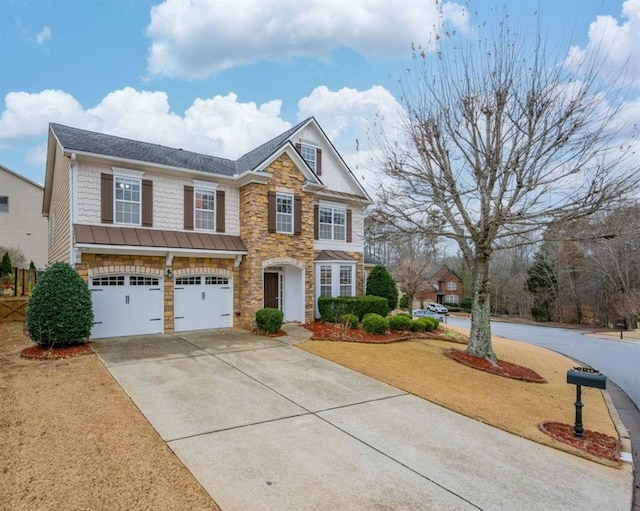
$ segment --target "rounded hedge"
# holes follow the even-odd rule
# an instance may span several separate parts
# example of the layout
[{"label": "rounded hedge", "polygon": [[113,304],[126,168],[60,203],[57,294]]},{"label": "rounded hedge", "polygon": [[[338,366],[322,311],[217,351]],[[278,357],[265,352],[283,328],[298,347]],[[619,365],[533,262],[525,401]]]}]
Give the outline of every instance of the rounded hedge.
[{"label": "rounded hedge", "polygon": [[426,328],[426,324],[419,319],[416,319],[411,322],[410,326],[410,330],[413,332],[424,332]]},{"label": "rounded hedge", "polygon": [[396,284],[393,278],[384,265],[378,264],[372,269],[367,278],[366,295],[372,295],[386,298],[388,302],[389,308],[391,310],[395,309],[398,303],[398,292]]},{"label": "rounded hedge", "polygon": [[256,321],[258,329],[264,333],[273,334],[279,332],[282,326],[283,320],[283,313],[281,310],[272,308],[264,308],[256,311]]},{"label": "rounded hedge", "polygon": [[390,316],[388,319],[389,327],[391,331],[405,331],[410,330],[412,320],[411,316],[403,314],[399,314],[394,316]]},{"label": "rounded hedge", "polygon": [[388,331],[389,325],[387,319],[377,314],[371,313],[365,316],[362,321],[362,327],[365,332],[370,333],[377,335],[383,335]]},{"label": "rounded hedge", "polygon": [[344,314],[341,319],[341,323],[351,329],[354,329],[358,327],[358,325],[359,321],[357,316],[352,314]]},{"label": "rounded hedge", "polygon": [[68,264],[60,262],[54,264],[47,269],[38,280],[29,298],[26,316],[26,322],[29,335],[34,342],[42,347],[50,348],[83,344],[90,335],[94,316],[93,314],[91,294],[86,283],[82,279]]},{"label": "rounded hedge", "polygon": [[409,296],[405,294],[406,295],[402,295],[399,300],[399,308],[404,309],[408,309],[409,307]]},{"label": "rounded hedge", "polygon": [[436,329],[439,323],[437,319],[430,317],[422,317],[417,320],[418,322],[422,322],[425,326],[425,330],[429,332],[430,332]]}]

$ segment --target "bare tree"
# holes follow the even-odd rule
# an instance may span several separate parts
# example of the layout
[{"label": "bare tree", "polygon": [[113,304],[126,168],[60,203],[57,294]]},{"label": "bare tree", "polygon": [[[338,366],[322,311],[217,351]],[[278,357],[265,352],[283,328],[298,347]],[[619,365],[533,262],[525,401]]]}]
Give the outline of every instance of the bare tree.
[{"label": "bare tree", "polygon": [[490,261],[495,250],[526,243],[548,225],[584,217],[601,209],[638,183],[639,173],[624,168],[629,147],[620,147],[612,121],[620,99],[612,98],[613,90],[605,90],[597,77],[597,63],[591,59],[579,68],[569,67],[547,53],[540,29],[529,39],[524,32],[511,31],[506,13],[498,23],[488,23],[464,40],[458,35],[441,37],[436,55],[415,47],[413,65],[401,83],[404,114],[398,133],[382,132],[377,138],[384,157],[384,176],[377,215],[392,227],[434,234],[456,241],[473,277],[473,309],[468,353],[495,362],[490,329]]},{"label": "bare tree", "polygon": [[391,268],[391,272],[400,290],[408,296],[409,307],[412,308],[415,296],[426,283],[428,278],[434,270],[435,264],[435,250],[430,250],[425,247],[415,246],[417,244],[408,242],[398,248],[398,257]]}]

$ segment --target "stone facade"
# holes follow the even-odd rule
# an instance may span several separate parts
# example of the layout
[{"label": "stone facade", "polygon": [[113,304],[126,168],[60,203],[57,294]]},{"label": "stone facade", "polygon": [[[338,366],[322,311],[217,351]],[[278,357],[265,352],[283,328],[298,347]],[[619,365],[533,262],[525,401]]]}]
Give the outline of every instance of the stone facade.
[{"label": "stone facade", "polygon": [[[263,270],[266,265],[288,264],[305,269],[305,321],[312,321],[314,316],[314,257],[313,238],[314,198],[312,194],[301,190],[305,179],[288,155],[284,154],[274,162],[267,169],[273,176],[268,185],[252,183],[240,188],[240,215],[243,220],[240,227],[240,234],[249,251],[240,265],[240,277],[239,281],[241,306],[237,312],[239,327],[250,328],[254,325],[255,313],[263,307]],[[285,191],[301,198],[302,215],[301,235],[277,233],[269,233],[268,228],[268,191]]]},{"label": "stone facade", "polygon": [[[165,256],[151,256],[96,254],[82,253],[81,263],[76,263],[76,270],[83,279],[88,283],[90,277],[103,274],[128,273],[159,276],[164,278],[164,333],[174,333],[174,281],[175,277],[192,274],[213,274],[232,277],[235,284],[239,279],[239,270],[234,267],[234,259],[200,258],[174,257],[171,266],[167,266]],[[234,309],[237,310],[239,301],[238,286],[234,284]],[[167,268],[172,268],[173,278],[166,278]],[[237,318],[234,318],[234,326],[237,326]]]}]

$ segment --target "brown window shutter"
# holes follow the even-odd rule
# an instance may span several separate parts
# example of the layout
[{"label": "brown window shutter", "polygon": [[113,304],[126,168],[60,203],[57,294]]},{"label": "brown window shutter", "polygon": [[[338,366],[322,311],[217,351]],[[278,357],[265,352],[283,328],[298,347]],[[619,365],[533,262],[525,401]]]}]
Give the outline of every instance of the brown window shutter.
[{"label": "brown window shutter", "polygon": [[316,150],[316,173],[319,177],[322,173],[322,151],[319,147]]},{"label": "brown window shutter", "polygon": [[113,175],[103,173],[101,176],[101,223],[113,223]]},{"label": "brown window shutter", "polygon": [[217,189],[216,194],[216,232],[225,232],[225,192]]},{"label": "brown window shutter", "polygon": [[317,240],[319,239],[319,205],[317,204],[315,205],[314,206],[314,239]]},{"label": "brown window shutter", "polygon": [[352,242],[352,212],[351,210],[347,210],[346,215],[346,241],[348,242]]},{"label": "brown window shutter", "polygon": [[294,196],[294,235],[300,235],[302,231],[302,225],[301,227],[302,219],[302,196]]},{"label": "brown window shutter", "polygon": [[194,230],[194,190],[193,186],[188,186],[184,185],[184,226],[185,230]]},{"label": "brown window shutter", "polygon": [[268,192],[268,232],[276,232],[276,192]]},{"label": "brown window shutter", "polygon": [[142,226],[149,227],[153,227],[153,182],[150,180],[142,180]]}]

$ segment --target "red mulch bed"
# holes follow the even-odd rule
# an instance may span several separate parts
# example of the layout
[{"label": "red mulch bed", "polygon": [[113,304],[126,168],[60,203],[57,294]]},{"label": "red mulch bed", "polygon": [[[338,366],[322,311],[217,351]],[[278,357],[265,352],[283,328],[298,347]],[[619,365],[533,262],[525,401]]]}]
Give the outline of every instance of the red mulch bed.
[{"label": "red mulch bed", "polygon": [[459,350],[452,349],[448,349],[443,351],[446,356],[458,362],[473,368],[490,373],[495,375],[528,382],[539,383],[546,383],[546,380],[536,372],[528,368],[507,362],[503,361],[498,361],[496,366],[492,364],[489,360],[471,355]]},{"label": "red mulch bed", "polygon": [[72,358],[93,353],[92,349],[89,344],[74,345],[76,346],[55,348],[49,349],[38,346],[34,346],[26,348],[21,351],[21,357],[28,359],[59,359]]},{"label": "red mulch bed", "polygon": [[418,332],[388,332],[383,335],[377,335],[368,333],[359,328],[355,329],[346,329],[340,324],[318,321],[302,325],[313,333],[311,340],[319,340],[338,341],[368,343],[378,344],[395,342],[419,338],[439,338],[442,332],[441,330],[437,329],[432,332],[416,333]]},{"label": "red mulch bed", "polygon": [[559,441],[598,457],[618,462],[620,458],[620,443],[618,439],[604,434],[588,430],[584,430],[584,435],[582,439],[576,438],[574,434],[574,426],[557,422],[547,421],[538,424],[538,429],[547,435]]}]

